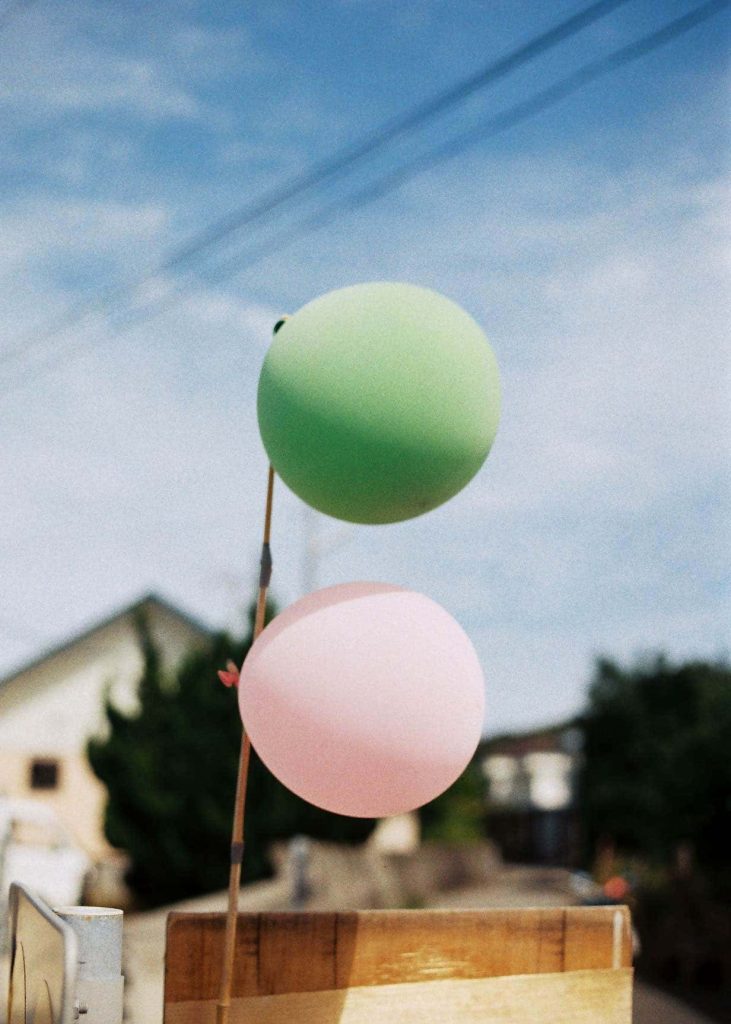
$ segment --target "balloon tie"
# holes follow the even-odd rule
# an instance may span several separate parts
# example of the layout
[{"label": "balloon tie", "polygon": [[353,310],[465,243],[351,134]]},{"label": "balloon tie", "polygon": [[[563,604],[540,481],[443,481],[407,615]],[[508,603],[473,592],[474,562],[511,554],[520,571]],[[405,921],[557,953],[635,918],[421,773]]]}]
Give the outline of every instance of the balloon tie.
[{"label": "balloon tie", "polygon": [[261,554],[259,585],[260,588],[268,588],[271,578],[273,564],[270,545],[267,541],[262,546],[262,556]]},{"label": "balloon tie", "polygon": [[239,670],[233,661],[229,660],[227,662],[225,670],[218,670],[217,675],[221,682],[227,687],[238,687],[240,675]]}]

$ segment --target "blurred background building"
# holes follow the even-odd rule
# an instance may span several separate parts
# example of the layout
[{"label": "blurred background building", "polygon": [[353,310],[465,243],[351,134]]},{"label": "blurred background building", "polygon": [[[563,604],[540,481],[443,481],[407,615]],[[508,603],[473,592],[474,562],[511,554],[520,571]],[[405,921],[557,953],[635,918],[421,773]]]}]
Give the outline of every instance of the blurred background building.
[{"label": "blurred background building", "polygon": [[52,810],[81,848],[95,861],[110,855],[111,849],[103,835],[103,816],[106,791],[89,767],[86,755],[87,740],[105,728],[103,709],[107,697],[126,712],[137,707],[137,690],[143,664],[138,633],[139,618],[143,615],[165,665],[172,670],[189,651],[209,637],[207,627],[157,595],[148,595],[97,623],[0,680],[0,798],[32,798]]},{"label": "blurred background building", "polygon": [[487,782],[487,806],[490,835],[507,861],[567,866],[575,866],[580,860],[579,823],[577,805],[577,777],[580,765],[581,733],[574,725],[568,724],[547,729],[501,736],[484,743],[479,754],[480,763]]}]

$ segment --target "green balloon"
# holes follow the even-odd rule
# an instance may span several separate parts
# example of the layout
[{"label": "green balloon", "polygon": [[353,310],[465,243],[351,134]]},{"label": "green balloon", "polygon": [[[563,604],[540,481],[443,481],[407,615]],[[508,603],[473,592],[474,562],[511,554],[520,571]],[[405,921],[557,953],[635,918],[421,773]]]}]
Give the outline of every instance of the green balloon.
[{"label": "green balloon", "polygon": [[404,520],[434,509],[460,491],[480,469],[492,445],[499,421],[500,391],[496,358],[477,322],[452,301],[432,291],[407,284],[378,282],[347,287],[324,295],[306,305],[279,327],[264,361],[258,388],[258,420],[263,443],[275,471],[300,498],[319,511],[350,522],[377,524]]}]

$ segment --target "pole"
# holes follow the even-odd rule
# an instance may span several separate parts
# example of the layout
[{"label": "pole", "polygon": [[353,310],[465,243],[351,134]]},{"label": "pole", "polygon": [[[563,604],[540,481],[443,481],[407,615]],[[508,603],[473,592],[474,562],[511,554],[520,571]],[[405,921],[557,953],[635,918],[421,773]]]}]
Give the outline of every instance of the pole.
[{"label": "pole", "polygon": [[83,1018],[85,1024],[123,1024],[124,980],[122,971],[123,912],[118,909],[82,906],[56,908],[55,913],[69,925],[76,934],[78,942],[78,961],[75,990],[74,994],[78,1019]]},{"label": "pole", "polygon": [[[250,756],[250,741],[244,729],[242,734],[236,790],[232,833],[228,901],[223,962],[216,1018],[217,1024],[228,1024],[235,952],[238,905],[244,847],[244,818]],[[253,633],[253,641],[259,636],[264,627],[267,593],[270,581],[272,564],[270,542],[274,479],[274,469],[269,466],[259,585]]]}]

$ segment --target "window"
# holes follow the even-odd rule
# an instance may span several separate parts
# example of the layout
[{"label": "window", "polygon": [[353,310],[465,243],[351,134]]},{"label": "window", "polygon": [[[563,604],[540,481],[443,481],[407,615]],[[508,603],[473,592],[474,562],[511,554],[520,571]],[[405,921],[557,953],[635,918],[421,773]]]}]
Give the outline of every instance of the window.
[{"label": "window", "polygon": [[31,762],[30,769],[30,788],[38,790],[50,790],[58,788],[59,784],[59,764],[57,760],[51,759],[35,759]]}]

